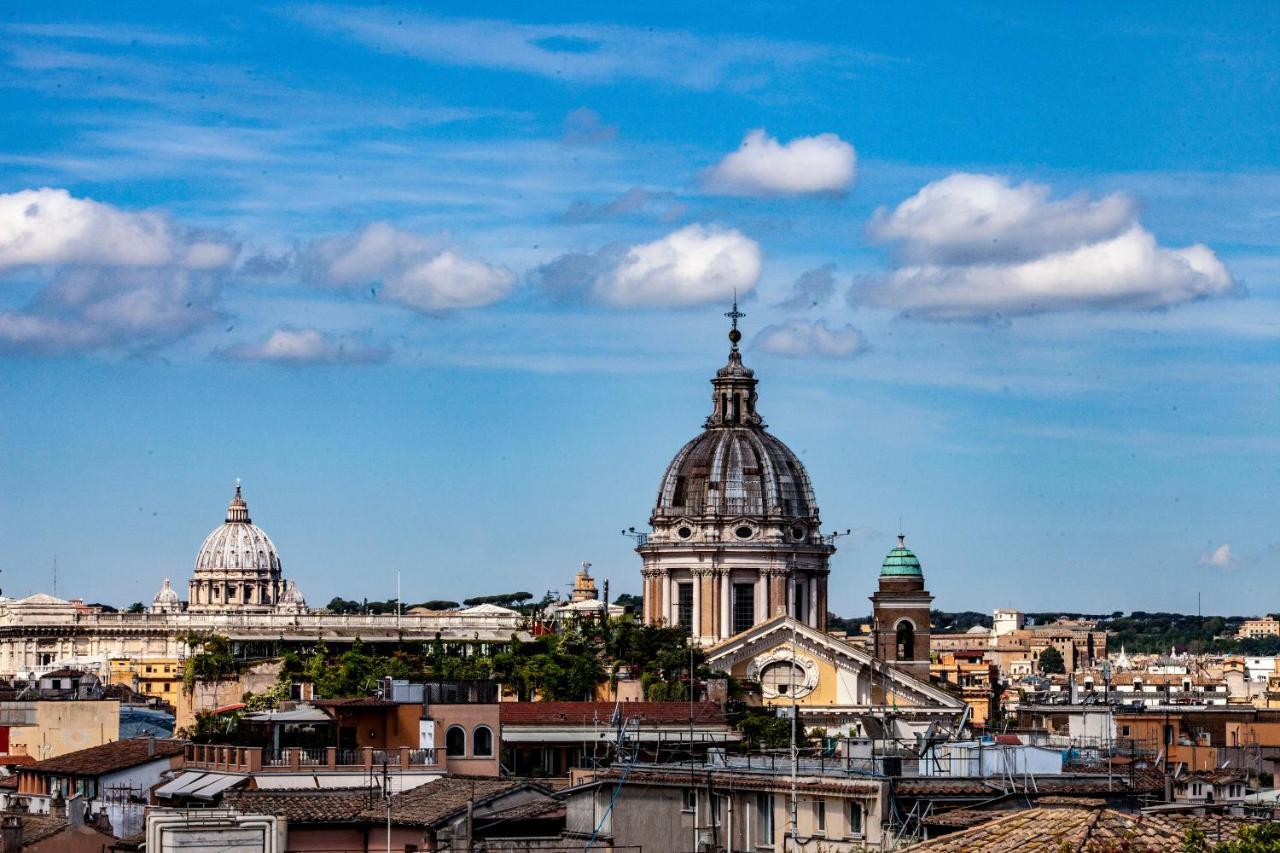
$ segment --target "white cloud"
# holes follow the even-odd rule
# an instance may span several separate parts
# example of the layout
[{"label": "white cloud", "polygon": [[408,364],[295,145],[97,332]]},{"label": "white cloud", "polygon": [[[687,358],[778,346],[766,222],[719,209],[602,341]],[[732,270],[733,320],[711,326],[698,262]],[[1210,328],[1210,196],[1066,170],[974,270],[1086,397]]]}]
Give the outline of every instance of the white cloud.
[{"label": "white cloud", "polygon": [[598,112],[586,107],[582,107],[567,113],[564,123],[565,128],[562,140],[568,145],[583,145],[610,142],[618,137],[618,126],[605,123]]},{"label": "white cloud", "polygon": [[17,352],[58,353],[100,350],[138,351],[176,340],[220,318],[216,305],[224,275],[239,250],[233,242],[177,227],[166,214],[152,211],[132,212],[88,199],[76,198],[63,189],[44,188],[0,194],[0,272],[34,268],[50,277],[47,285],[23,308],[0,312],[0,349]]},{"label": "white cloud", "polygon": [[36,353],[60,353],[110,349],[140,351],[181,338],[220,318],[216,305],[221,283],[218,274],[175,268],[139,269],[82,268],[65,270],[23,310],[0,312],[0,349]]},{"label": "white cloud", "polygon": [[1210,552],[1201,555],[1198,562],[1199,566],[1206,567],[1228,569],[1236,567],[1239,562],[1239,558],[1233,554],[1230,543],[1224,543]]},{"label": "white cloud", "polygon": [[382,280],[397,273],[421,258],[441,251],[445,245],[440,239],[401,230],[386,222],[375,222],[352,234],[323,241],[316,248],[325,266],[323,273],[329,282],[341,285],[359,285]]},{"label": "white cloud", "polygon": [[598,268],[586,284],[596,301],[617,307],[687,306],[726,300],[736,291],[744,294],[755,287],[761,270],[762,253],[758,245],[739,231],[714,225],[693,224],[673,232],[658,240],[621,249],[607,250],[591,258]]},{"label": "white cloud", "polygon": [[931,319],[966,318],[1102,308],[1151,309],[1237,292],[1237,282],[1212,250],[1201,244],[1176,249],[1160,247],[1154,236],[1137,222],[1135,205],[1127,196],[1113,195],[1094,201],[1082,195],[1051,202],[1048,187],[1027,182],[1014,188],[1002,179],[983,175],[957,174],[928,185],[892,211],[878,210],[868,227],[873,238],[892,244],[901,263],[887,277],[851,294],[851,299],[884,305]]},{"label": "white cloud", "polygon": [[645,217],[667,222],[677,219],[685,212],[685,205],[676,200],[675,194],[669,191],[652,191],[639,187],[633,187],[623,194],[599,203],[581,199],[574,201],[561,217],[564,222],[574,224],[603,222],[630,217]]},{"label": "white cloud", "polygon": [[776,307],[786,311],[795,311],[816,308],[827,302],[836,290],[835,265],[829,263],[819,267],[808,270],[801,274],[792,285],[789,295],[782,301]]},{"label": "white cloud", "polygon": [[850,324],[831,329],[824,321],[811,322],[800,320],[793,320],[783,324],[766,326],[754,339],[754,347],[773,354],[791,357],[812,357],[849,358],[864,352],[867,347],[864,335]]},{"label": "white cloud", "polygon": [[211,269],[227,266],[235,255],[236,247],[229,242],[199,238],[180,231],[165,214],[149,211],[131,212],[89,199],[74,197],[64,189],[43,188],[0,194],[0,269],[37,265],[60,266],[118,266],[147,267],[175,266],[196,269]]},{"label": "white cloud", "polygon": [[1095,201],[1082,193],[1051,202],[1049,186],[1027,181],[1014,187],[1000,177],[981,174],[957,173],[929,184],[891,211],[881,207],[872,217],[868,230],[877,241],[897,244],[906,261],[949,264],[975,261],[1026,260],[1113,237],[1127,230],[1136,221],[1136,204],[1127,195],[1116,193]]},{"label": "white cloud", "polygon": [[348,363],[372,363],[384,361],[389,354],[387,348],[372,346],[360,338],[352,336],[336,336],[313,328],[299,329],[279,328],[261,343],[240,345],[217,352],[221,356],[237,360],[274,362],[299,365]]},{"label": "white cloud", "polygon": [[782,145],[761,128],[748,133],[737,150],[727,155],[703,176],[703,188],[712,193],[747,196],[792,195],[841,192],[849,188],[855,177],[856,154],[853,146],[832,133],[796,138]]},{"label": "white cloud", "polygon": [[813,43],[724,35],[705,37],[683,30],[584,23],[525,23],[500,19],[448,18],[410,12],[403,9],[383,11],[358,6],[300,6],[294,14],[306,23],[322,30],[334,31],[384,51],[452,66],[485,68],[539,75],[555,80],[602,84],[620,79],[647,80],[704,91],[725,85],[741,90],[765,88],[786,73],[797,77],[795,86],[804,82],[797,72],[818,68],[836,73],[852,67],[885,61],[883,56]]},{"label": "white cloud", "polygon": [[414,309],[430,312],[482,306],[501,300],[511,293],[517,279],[516,273],[507,268],[465,258],[447,250],[427,259],[412,264],[387,281],[384,293],[390,298]]},{"label": "white cloud", "polygon": [[482,306],[501,300],[510,294],[517,280],[516,274],[507,268],[464,257],[446,246],[442,239],[401,230],[379,221],[349,236],[322,241],[315,249],[323,278],[330,283],[343,286],[381,283],[384,297],[419,311],[434,312]]}]

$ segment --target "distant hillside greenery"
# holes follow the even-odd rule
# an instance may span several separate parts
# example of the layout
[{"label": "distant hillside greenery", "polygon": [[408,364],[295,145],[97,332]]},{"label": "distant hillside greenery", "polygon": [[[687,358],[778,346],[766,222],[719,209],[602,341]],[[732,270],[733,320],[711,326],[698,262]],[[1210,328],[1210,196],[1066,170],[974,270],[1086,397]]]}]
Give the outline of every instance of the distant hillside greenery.
[{"label": "distant hillside greenery", "polygon": [[[1104,614],[1056,611],[1026,613],[1029,624],[1044,625],[1062,619],[1096,620],[1109,634],[1110,651],[1118,652],[1122,646],[1129,653],[1168,653],[1172,648],[1179,652],[1256,655],[1264,656],[1280,654],[1280,637],[1237,640],[1233,637],[1247,616],[1197,616],[1193,614],[1135,611],[1129,614],[1119,611]],[[970,611],[952,612],[933,610],[931,614],[933,630],[961,634],[976,625],[991,628],[992,615]],[[856,635],[861,632],[861,625],[870,625],[870,616],[846,618],[829,613],[829,629]]]},{"label": "distant hillside greenery", "polygon": [[[990,628],[992,624],[992,615],[970,611],[952,612],[933,610],[931,614],[931,623],[935,631],[954,633],[962,633],[977,625]],[[853,636],[862,633],[862,626],[871,624],[871,616],[851,617],[841,617],[833,613],[828,613],[828,629],[834,631],[844,631]]]}]

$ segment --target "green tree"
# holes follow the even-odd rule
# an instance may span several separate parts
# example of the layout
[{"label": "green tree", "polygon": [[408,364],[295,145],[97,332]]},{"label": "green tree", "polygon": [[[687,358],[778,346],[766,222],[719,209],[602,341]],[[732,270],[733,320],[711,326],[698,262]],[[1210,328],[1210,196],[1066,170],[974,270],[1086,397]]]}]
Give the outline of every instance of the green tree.
[{"label": "green tree", "polygon": [[1244,826],[1233,840],[1219,843],[1212,850],[1216,853],[1280,853],[1280,822],[1266,822]]},{"label": "green tree", "polygon": [[628,593],[621,593],[615,599],[614,604],[626,608],[630,608],[632,612],[640,612],[643,602],[642,596]]},{"label": "green tree", "polygon": [[193,691],[196,681],[222,681],[231,679],[239,673],[239,665],[232,654],[230,643],[227,637],[215,634],[202,635],[196,634],[188,634],[184,641],[193,654],[185,661],[183,674],[184,690],[189,693]]},{"label": "green tree", "polygon": [[416,608],[422,608],[428,610],[436,611],[456,609],[459,605],[458,601],[436,599],[438,600],[430,600],[416,604],[406,606],[406,610]]},{"label": "green tree", "polygon": [[127,609],[128,613],[143,613],[147,610],[142,602],[133,602]]},{"label": "green tree", "polygon": [[[792,724],[791,719],[779,716],[773,710],[766,708],[754,707],[748,709],[739,716],[732,720],[743,738],[742,745],[747,749],[782,749],[790,746]],[[804,719],[799,719],[796,726],[797,746],[803,748],[810,745],[811,739],[805,732]]]},{"label": "green tree", "polygon": [[525,591],[512,592],[513,593],[478,596],[464,599],[463,604],[469,607],[484,604],[493,604],[501,606],[516,607],[524,604],[533,598],[532,593]]},{"label": "green tree", "polygon": [[1040,653],[1039,660],[1039,671],[1044,674],[1064,674],[1066,670],[1062,655],[1055,647],[1049,646]]}]

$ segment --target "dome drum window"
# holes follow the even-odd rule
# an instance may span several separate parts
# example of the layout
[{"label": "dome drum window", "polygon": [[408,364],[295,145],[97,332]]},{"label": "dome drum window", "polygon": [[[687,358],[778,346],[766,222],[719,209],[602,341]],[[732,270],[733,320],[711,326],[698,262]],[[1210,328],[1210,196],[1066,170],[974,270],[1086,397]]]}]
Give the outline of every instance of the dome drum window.
[{"label": "dome drum window", "polygon": [[745,525],[741,525],[735,528],[734,535],[739,539],[746,540],[751,538],[756,534],[752,527]]}]

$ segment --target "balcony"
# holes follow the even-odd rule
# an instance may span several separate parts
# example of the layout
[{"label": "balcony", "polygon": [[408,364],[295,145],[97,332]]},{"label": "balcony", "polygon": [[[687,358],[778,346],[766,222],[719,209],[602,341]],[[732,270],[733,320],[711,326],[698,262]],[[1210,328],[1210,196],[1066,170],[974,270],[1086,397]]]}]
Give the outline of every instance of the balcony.
[{"label": "balcony", "polygon": [[376,770],[386,766],[393,769],[445,769],[437,761],[436,750],[405,747],[387,749],[326,747],[270,749],[224,745],[187,744],[185,755],[185,768],[240,773],[280,772],[287,773],[329,771],[335,772]]}]

